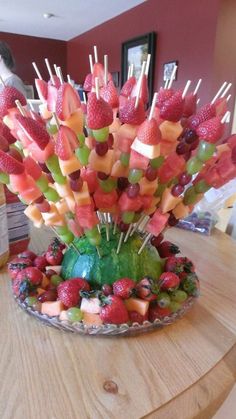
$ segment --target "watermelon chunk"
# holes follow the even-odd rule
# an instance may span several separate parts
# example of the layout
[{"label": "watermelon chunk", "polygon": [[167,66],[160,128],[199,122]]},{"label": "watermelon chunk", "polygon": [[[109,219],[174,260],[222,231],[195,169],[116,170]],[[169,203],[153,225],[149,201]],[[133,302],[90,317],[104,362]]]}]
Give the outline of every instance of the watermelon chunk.
[{"label": "watermelon chunk", "polygon": [[98,188],[94,194],[93,199],[94,197],[95,204],[97,208],[102,209],[100,208],[104,209],[112,207],[117,201],[118,197],[117,193],[115,189],[108,193],[106,193],[99,188]]},{"label": "watermelon chunk", "polygon": [[143,204],[142,197],[138,196],[134,198],[129,198],[126,192],[123,192],[119,199],[118,203],[119,209],[120,207],[121,211],[139,211],[141,208]]},{"label": "watermelon chunk", "polygon": [[130,169],[137,169],[146,170],[148,166],[149,162],[149,160],[148,158],[133,150],[131,150],[130,157],[129,165]]},{"label": "watermelon chunk", "polygon": [[75,207],[75,211],[76,219],[80,226],[84,229],[92,229],[95,225],[99,224],[99,221],[97,215],[94,210],[92,205],[90,204],[88,205],[78,206],[77,204]]},{"label": "watermelon chunk", "polygon": [[160,210],[158,209],[157,209],[152,217],[149,221],[146,227],[147,232],[148,232],[154,235],[154,236],[158,236],[162,231],[165,227],[167,223],[169,216],[169,214],[162,214]]}]

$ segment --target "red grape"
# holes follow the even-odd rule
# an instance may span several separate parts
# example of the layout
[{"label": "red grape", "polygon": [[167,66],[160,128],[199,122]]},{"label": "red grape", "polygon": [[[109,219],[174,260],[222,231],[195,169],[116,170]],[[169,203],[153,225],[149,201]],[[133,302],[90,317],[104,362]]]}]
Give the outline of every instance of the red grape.
[{"label": "red grape", "polygon": [[123,177],[119,177],[118,179],[117,186],[120,191],[121,189],[121,191],[126,189],[129,183],[127,178]]},{"label": "red grape", "polygon": [[139,193],[140,189],[140,185],[137,183],[129,185],[128,189],[127,190],[127,194],[129,198],[135,198]]},{"label": "red grape", "polygon": [[195,139],[195,141],[191,143],[189,150],[191,151],[197,148],[199,144],[199,139],[197,139],[199,138]]},{"label": "red grape", "polygon": [[149,166],[146,171],[145,173],[145,177],[148,179],[146,180],[153,181],[157,178],[157,169],[155,169],[150,166]]},{"label": "red grape", "polygon": [[80,177],[80,169],[70,174],[69,175],[70,179],[75,180],[79,179]]},{"label": "red grape", "polygon": [[109,175],[108,175],[103,172],[97,172],[97,175],[98,179],[103,180],[105,180],[109,178]]},{"label": "red grape", "polygon": [[179,143],[176,148],[176,152],[179,156],[180,155],[187,153],[189,149],[188,145],[184,142],[183,141]]},{"label": "red grape", "polygon": [[108,149],[108,143],[106,142],[96,142],[95,150],[96,152],[99,156],[103,156],[107,153]]},{"label": "red grape", "polygon": [[160,244],[163,241],[164,237],[162,233],[161,233],[157,236],[153,236],[151,239],[151,244],[155,247],[157,248]]},{"label": "red grape", "polygon": [[171,226],[175,226],[178,222],[178,221],[173,214],[170,214],[168,221],[168,224]]},{"label": "red grape", "polygon": [[171,190],[172,195],[176,197],[177,197],[183,193],[184,189],[184,187],[182,185],[178,184],[176,185],[174,185]]},{"label": "red grape", "polygon": [[70,182],[70,186],[72,190],[72,191],[77,192],[81,191],[83,185],[83,181],[82,178],[80,178],[75,180],[71,179]]},{"label": "red grape", "polygon": [[123,222],[120,222],[119,227],[120,231],[122,232],[126,232],[128,230],[129,226],[130,225]]},{"label": "red grape", "polygon": [[195,131],[193,130],[187,130],[187,132],[185,134],[185,140],[187,144],[192,144],[198,137]]},{"label": "red grape", "polygon": [[179,184],[183,186],[187,185],[191,180],[192,178],[192,176],[186,172],[183,172],[179,177]]}]

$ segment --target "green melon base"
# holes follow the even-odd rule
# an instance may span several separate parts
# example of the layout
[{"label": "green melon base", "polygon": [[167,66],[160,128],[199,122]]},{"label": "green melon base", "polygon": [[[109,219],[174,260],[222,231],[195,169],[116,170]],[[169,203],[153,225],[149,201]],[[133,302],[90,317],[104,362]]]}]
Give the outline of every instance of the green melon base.
[{"label": "green melon base", "polygon": [[151,246],[146,246],[140,256],[138,251],[142,244],[142,240],[138,234],[134,234],[127,242],[122,244],[119,255],[116,254],[120,233],[113,235],[110,229],[110,240],[108,243],[106,239],[105,229],[101,231],[102,237],[102,241],[99,247],[102,258],[99,258],[95,247],[90,245],[87,239],[83,237],[74,241],[75,246],[79,250],[80,255],[72,248],[67,251],[64,256],[62,266],[62,277],[65,279],[76,277],[82,277],[87,279],[91,284],[91,288],[100,288],[104,284],[111,284],[118,279],[124,277],[129,277],[137,282],[145,276],[153,277],[153,279],[158,278],[162,272],[162,262],[155,248]]}]

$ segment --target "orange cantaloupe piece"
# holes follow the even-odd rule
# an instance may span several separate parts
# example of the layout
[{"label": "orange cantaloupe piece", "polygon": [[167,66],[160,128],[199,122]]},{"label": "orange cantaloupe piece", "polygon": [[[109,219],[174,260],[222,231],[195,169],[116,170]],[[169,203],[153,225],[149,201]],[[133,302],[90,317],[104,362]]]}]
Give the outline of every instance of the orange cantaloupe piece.
[{"label": "orange cantaloupe piece", "polygon": [[61,121],[61,124],[65,125],[72,129],[76,134],[84,132],[83,131],[83,114],[82,109],[79,108],[73,113],[71,115],[66,121]]},{"label": "orange cantaloupe piece", "polygon": [[90,204],[91,200],[89,191],[88,186],[86,181],[84,181],[83,184],[81,191],[77,192],[73,192],[75,203],[79,205],[79,206],[88,205]]},{"label": "orange cantaloupe piece", "polygon": [[99,314],[93,313],[83,312],[83,318],[82,320],[85,325],[100,325],[104,323],[102,321]]},{"label": "orange cantaloupe piece", "polygon": [[44,293],[45,291],[45,289],[41,288],[37,288],[36,292],[37,290],[37,295],[40,295]]},{"label": "orange cantaloupe piece", "polygon": [[176,141],[178,137],[179,137],[183,130],[183,128],[180,122],[163,121],[159,126],[162,136],[163,140],[167,140],[166,141],[172,142]]},{"label": "orange cantaloupe piece", "polygon": [[60,312],[59,319],[61,321],[67,321],[68,319],[67,310],[63,310]]},{"label": "orange cantaloupe piece", "polygon": [[24,211],[25,215],[32,221],[37,223],[41,223],[43,222],[41,213],[35,204],[30,204]]},{"label": "orange cantaloupe piece", "polygon": [[117,160],[114,164],[111,171],[111,176],[114,177],[128,177],[129,173],[129,167],[125,167],[124,164],[123,166],[120,160]]},{"label": "orange cantaloupe piece", "polygon": [[59,159],[59,163],[61,171],[64,176],[68,175],[82,168],[81,164],[74,154],[70,159],[66,160],[63,160]]},{"label": "orange cantaloupe piece", "polygon": [[134,125],[127,124],[122,124],[117,132],[118,136],[125,137],[133,139],[136,137],[136,133],[137,133],[138,126]]},{"label": "orange cantaloupe piece", "polygon": [[139,181],[140,188],[140,192],[139,190],[140,195],[153,195],[155,192],[157,188],[158,184],[158,180],[156,178],[154,181],[150,181],[144,177]]},{"label": "orange cantaloupe piece", "polygon": [[72,195],[72,191],[68,183],[64,184],[65,185],[59,184],[55,182],[54,184],[55,188],[57,191],[60,197],[64,198],[65,197],[69,195]]},{"label": "orange cantaloupe piece", "polygon": [[190,210],[188,206],[183,204],[183,202],[180,202],[172,211],[176,219],[181,219],[187,217],[190,212]]},{"label": "orange cantaloupe piece", "polygon": [[45,289],[50,283],[50,281],[47,277],[47,276],[43,274],[43,278],[41,282],[41,287]]},{"label": "orange cantaloupe piece", "polygon": [[117,110],[114,111],[116,112],[113,112],[114,115],[112,124],[109,127],[109,133],[116,133],[119,129],[121,125],[119,118],[116,117]]},{"label": "orange cantaloupe piece", "polygon": [[153,197],[151,204],[149,208],[144,210],[144,213],[147,215],[153,214],[155,211],[160,200],[160,197]]},{"label": "orange cantaloupe piece", "polygon": [[128,311],[135,311],[139,313],[144,316],[147,312],[149,307],[149,301],[143,300],[144,299],[135,298],[131,297],[131,298],[124,300],[124,302]]},{"label": "orange cantaloupe piece", "polygon": [[51,301],[43,302],[41,306],[41,313],[50,316],[50,317],[59,316],[62,310],[64,310],[64,306],[62,302],[59,300],[52,302]]},{"label": "orange cantaloupe piece", "polygon": [[108,150],[108,152],[103,156],[99,156],[93,148],[89,156],[89,168],[96,171],[103,172],[108,175],[111,173],[113,162],[113,150]]},{"label": "orange cantaloupe piece", "polygon": [[166,156],[170,154],[171,152],[175,151],[177,145],[177,141],[175,142],[173,142],[162,140],[160,144],[160,155],[162,156]]},{"label": "orange cantaloupe piece", "polygon": [[59,214],[63,215],[67,213],[68,211],[69,213],[69,208],[65,199],[61,199],[63,200],[58,201],[56,204],[57,209],[59,213]]},{"label": "orange cantaloupe piece", "polygon": [[163,193],[160,205],[160,208],[163,214],[170,211],[175,208],[178,203],[182,201],[182,198],[180,196],[178,197],[173,196],[171,192],[171,188],[166,188]]},{"label": "orange cantaloupe piece", "polygon": [[70,211],[74,213],[75,209],[75,201],[74,196],[67,196],[65,199],[68,207]]}]

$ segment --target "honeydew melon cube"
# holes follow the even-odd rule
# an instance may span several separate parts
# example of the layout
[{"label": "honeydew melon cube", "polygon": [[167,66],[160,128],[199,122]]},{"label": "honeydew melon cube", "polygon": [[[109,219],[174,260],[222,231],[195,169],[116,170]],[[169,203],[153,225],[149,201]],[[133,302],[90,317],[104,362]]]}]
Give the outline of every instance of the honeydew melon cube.
[{"label": "honeydew melon cube", "polygon": [[82,312],[91,313],[99,313],[101,312],[101,308],[100,301],[99,299],[95,297],[96,298],[82,298],[81,304],[80,308]]}]

